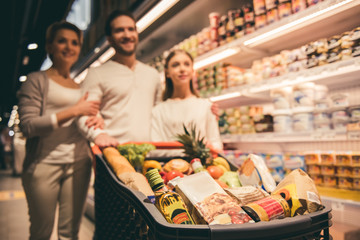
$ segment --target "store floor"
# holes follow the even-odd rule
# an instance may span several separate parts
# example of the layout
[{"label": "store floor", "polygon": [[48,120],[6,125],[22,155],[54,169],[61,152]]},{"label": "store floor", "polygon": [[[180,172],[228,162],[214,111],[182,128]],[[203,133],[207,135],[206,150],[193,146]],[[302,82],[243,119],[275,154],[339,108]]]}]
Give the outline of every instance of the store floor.
[{"label": "store floor", "polygon": [[[25,197],[22,189],[20,177],[13,177],[11,170],[0,170],[0,240],[24,240],[28,239],[29,234],[28,232],[29,224],[27,212],[27,207]],[[330,229],[330,233],[333,237],[334,240],[360,240],[360,229],[350,224],[337,222],[337,219],[333,219],[333,225]],[[94,232],[94,222],[84,215],[82,222],[79,236],[79,240],[91,240]],[[50,240],[56,240],[56,234],[55,231]]]},{"label": "store floor", "polygon": [[[0,240],[25,240],[29,238],[29,223],[27,211],[27,206],[24,193],[22,189],[20,177],[13,177],[11,170],[0,170]],[[81,224],[79,236],[79,240],[91,240],[93,236],[94,230],[94,224],[91,220],[84,216]],[[57,240],[55,230],[52,235],[50,240]]]}]

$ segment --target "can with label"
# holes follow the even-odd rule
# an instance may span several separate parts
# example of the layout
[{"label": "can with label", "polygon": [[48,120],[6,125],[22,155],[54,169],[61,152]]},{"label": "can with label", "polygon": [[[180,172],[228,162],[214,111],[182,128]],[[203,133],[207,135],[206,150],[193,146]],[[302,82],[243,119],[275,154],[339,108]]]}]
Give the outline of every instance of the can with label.
[{"label": "can with label", "polygon": [[266,197],[257,201],[250,203],[246,205],[242,206],[242,208],[255,222],[264,221],[269,221],[273,219],[279,218],[290,217],[290,208],[286,200],[279,195],[273,195]]}]

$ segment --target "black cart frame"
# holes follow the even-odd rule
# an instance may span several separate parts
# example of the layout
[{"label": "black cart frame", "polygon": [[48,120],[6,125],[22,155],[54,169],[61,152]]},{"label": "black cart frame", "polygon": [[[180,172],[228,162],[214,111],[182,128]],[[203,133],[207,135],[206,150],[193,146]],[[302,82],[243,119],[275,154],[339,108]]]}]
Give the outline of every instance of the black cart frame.
[{"label": "black cart frame", "polygon": [[206,240],[249,240],[262,239],[271,240],[294,239],[301,239],[306,240],[310,239],[323,240],[328,240],[333,238],[329,235],[329,228],[332,224],[331,219],[331,209],[326,208],[318,212],[292,218],[278,219],[267,222],[260,222],[251,224],[213,225],[188,225],[172,224],[168,223],[154,205],[148,201],[146,196],[142,193],[131,189],[124,185],[115,175],[105,160],[102,154],[97,154],[96,159],[95,182],[95,234],[94,238],[97,240],[131,240],[139,239],[148,240]]}]

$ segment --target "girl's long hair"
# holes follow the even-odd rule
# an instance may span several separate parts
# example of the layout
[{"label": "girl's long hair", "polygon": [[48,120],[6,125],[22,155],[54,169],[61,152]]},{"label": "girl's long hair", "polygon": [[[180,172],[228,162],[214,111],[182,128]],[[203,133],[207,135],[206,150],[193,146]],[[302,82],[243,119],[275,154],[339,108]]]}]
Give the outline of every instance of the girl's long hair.
[{"label": "girl's long hair", "polygon": [[[183,50],[178,49],[170,52],[165,61],[165,66],[164,64],[165,71],[165,89],[163,93],[162,100],[165,101],[170,98],[172,97],[174,90],[174,86],[172,80],[166,76],[167,75],[166,72],[168,68],[169,61],[177,54],[179,53],[183,53],[187,55],[191,60],[192,64],[194,62],[192,57],[188,52]],[[199,95],[193,86],[193,79],[191,79],[189,85],[190,83],[190,87],[191,93],[198,97],[199,97]]]}]

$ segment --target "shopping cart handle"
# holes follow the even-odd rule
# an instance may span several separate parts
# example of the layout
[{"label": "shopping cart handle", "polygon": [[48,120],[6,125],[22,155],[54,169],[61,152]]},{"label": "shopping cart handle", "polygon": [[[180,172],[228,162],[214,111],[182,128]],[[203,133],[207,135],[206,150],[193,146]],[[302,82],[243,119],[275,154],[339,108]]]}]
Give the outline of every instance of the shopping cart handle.
[{"label": "shopping cart handle", "polygon": [[175,141],[171,142],[139,142],[132,141],[121,144],[121,145],[126,144],[142,144],[146,143],[154,145],[156,148],[157,149],[177,149],[184,145],[179,142]]}]

